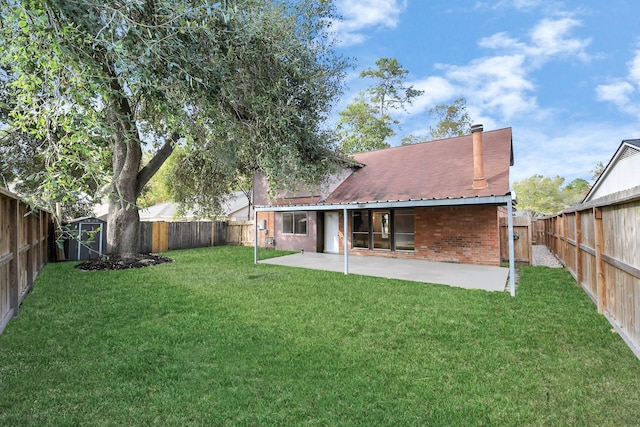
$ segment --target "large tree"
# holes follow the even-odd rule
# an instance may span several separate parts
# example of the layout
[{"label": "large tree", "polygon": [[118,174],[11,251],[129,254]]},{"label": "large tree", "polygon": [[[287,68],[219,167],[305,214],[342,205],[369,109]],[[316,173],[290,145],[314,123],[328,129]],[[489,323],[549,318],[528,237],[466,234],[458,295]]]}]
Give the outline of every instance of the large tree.
[{"label": "large tree", "polygon": [[343,110],[339,112],[338,130],[343,150],[350,153],[367,151],[389,147],[388,139],[394,135],[393,126],[399,123],[390,116],[391,111],[402,109],[411,104],[416,97],[424,92],[404,83],[409,72],[402,67],[395,58],[381,58],[376,61],[376,68],[370,68],[360,72],[360,78],[372,79],[374,83],[364,92],[360,93],[358,97]]},{"label": "large tree", "polygon": [[451,104],[440,104],[429,110],[429,113],[433,120],[437,121],[436,128],[431,128],[428,136],[411,134],[403,138],[401,142],[402,145],[409,145],[424,142],[430,140],[435,140],[465,135],[470,133],[472,121],[470,116],[466,108],[466,98],[458,98]]},{"label": "large tree", "polygon": [[[322,127],[334,99],[340,92],[345,62],[333,53],[326,29],[334,15],[331,3],[324,0],[231,0],[221,1],[205,0],[0,0],[0,12],[3,18],[0,39],[0,78],[6,81],[9,97],[2,103],[9,108],[7,133],[25,132],[39,144],[44,173],[34,174],[47,201],[54,201],[80,190],[91,191],[69,171],[80,171],[93,182],[103,184],[109,197],[108,251],[116,255],[131,256],[138,252],[139,217],[136,203],[145,186],[178,144],[182,148],[174,175],[186,202],[212,212],[239,168],[261,168],[273,185],[299,179],[315,183],[329,171],[333,139]],[[143,150],[153,152],[150,160],[143,165]]]},{"label": "large tree", "polygon": [[539,175],[534,176],[512,183],[517,197],[519,210],[528,211],[534,216],[555,214],[570,206],[577,204],[583,199],[589,189],[588,182],[583,179],[577,178],[566,185],[563,177],[557,176],[552,178]]},{"label": "large tree", "polygon": [[451,104],[445,104],[439,105],[429,110],[429,114],[437,123],[436,127],[430,130],[430,138],[434,140],[460,136],[470,133],[472,122],[466,107],[466,98],[458,98]]},{"label": "large tree", "polygon": [[341,146],[344,151],[348,153],[353,153],[362,152],[386,148],[390,146],[386,139],[393,136],[394,132],[392,126],[395,123],[387,113],[381,116],[376,116],[376,109],[362,97],[358,97],[355,101],[351,103],[343,110],[339,112],[338,126],[338,130],[341,140]]}]

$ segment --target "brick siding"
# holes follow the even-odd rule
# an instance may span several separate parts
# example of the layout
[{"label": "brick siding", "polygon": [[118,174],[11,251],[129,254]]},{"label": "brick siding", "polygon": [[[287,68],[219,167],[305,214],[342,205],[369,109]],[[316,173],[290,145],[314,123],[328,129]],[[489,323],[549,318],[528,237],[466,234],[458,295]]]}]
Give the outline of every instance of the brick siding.
[{"label": "brick siding", "polygon": [[[349,254],[381,256],[397,258],[413,258],[434,261],[489,265],[500,265],[500,240],[498,216],[498,206],[474,206],[436,207],[415,208],[415,251],[402,251],[350,249]],[[342,211],[339,219],[340,237],[340,251],[343,252],[343,239],[344,233]],[[349,247],[351,247],[350,236]]]}]

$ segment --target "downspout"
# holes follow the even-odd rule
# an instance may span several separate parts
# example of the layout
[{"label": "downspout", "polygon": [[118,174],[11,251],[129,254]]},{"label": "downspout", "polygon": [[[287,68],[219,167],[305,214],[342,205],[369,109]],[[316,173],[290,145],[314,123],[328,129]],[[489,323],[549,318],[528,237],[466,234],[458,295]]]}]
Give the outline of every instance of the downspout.
[{"label": "downspout", "polygon": [[515,297],[515,266],[514,243],[513,218],[513,205],[511,196],[507,200],[508,216],[508,232],[509,254],[509,279],[510,293],[512,297]]}]

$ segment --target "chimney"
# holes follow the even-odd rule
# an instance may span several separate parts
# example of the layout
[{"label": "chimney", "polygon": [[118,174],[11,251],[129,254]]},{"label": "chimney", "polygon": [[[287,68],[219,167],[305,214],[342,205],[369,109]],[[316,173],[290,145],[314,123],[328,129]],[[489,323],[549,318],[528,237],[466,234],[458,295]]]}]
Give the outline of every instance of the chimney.
[{"label": "chimney", "polygon": [[483,128],[483,124],[476,124],[471,127],[473,146],[473,153],[474,171],[473,184],[472,189],[477,190],[489,187],[484,174],[484,165],[482,141]]}]

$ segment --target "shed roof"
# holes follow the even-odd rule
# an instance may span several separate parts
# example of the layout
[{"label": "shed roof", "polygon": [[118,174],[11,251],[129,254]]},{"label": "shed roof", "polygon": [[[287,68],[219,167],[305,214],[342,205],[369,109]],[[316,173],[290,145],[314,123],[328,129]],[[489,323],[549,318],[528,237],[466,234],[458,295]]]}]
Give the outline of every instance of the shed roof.
[{"label": "shed roof", "polygon": [[357,170],[326,198],[326,203],[344,203],[401,200],[414,200],[483,197],[509,194],[509,166],[513,165],[512,136],[511,128],[482,132],[483,144],[484,171],[488,184],[487,188],[476,190],[472,188],[474,173],[472,136],[470,135],[356,154],[353,159],[365,166]]}]

